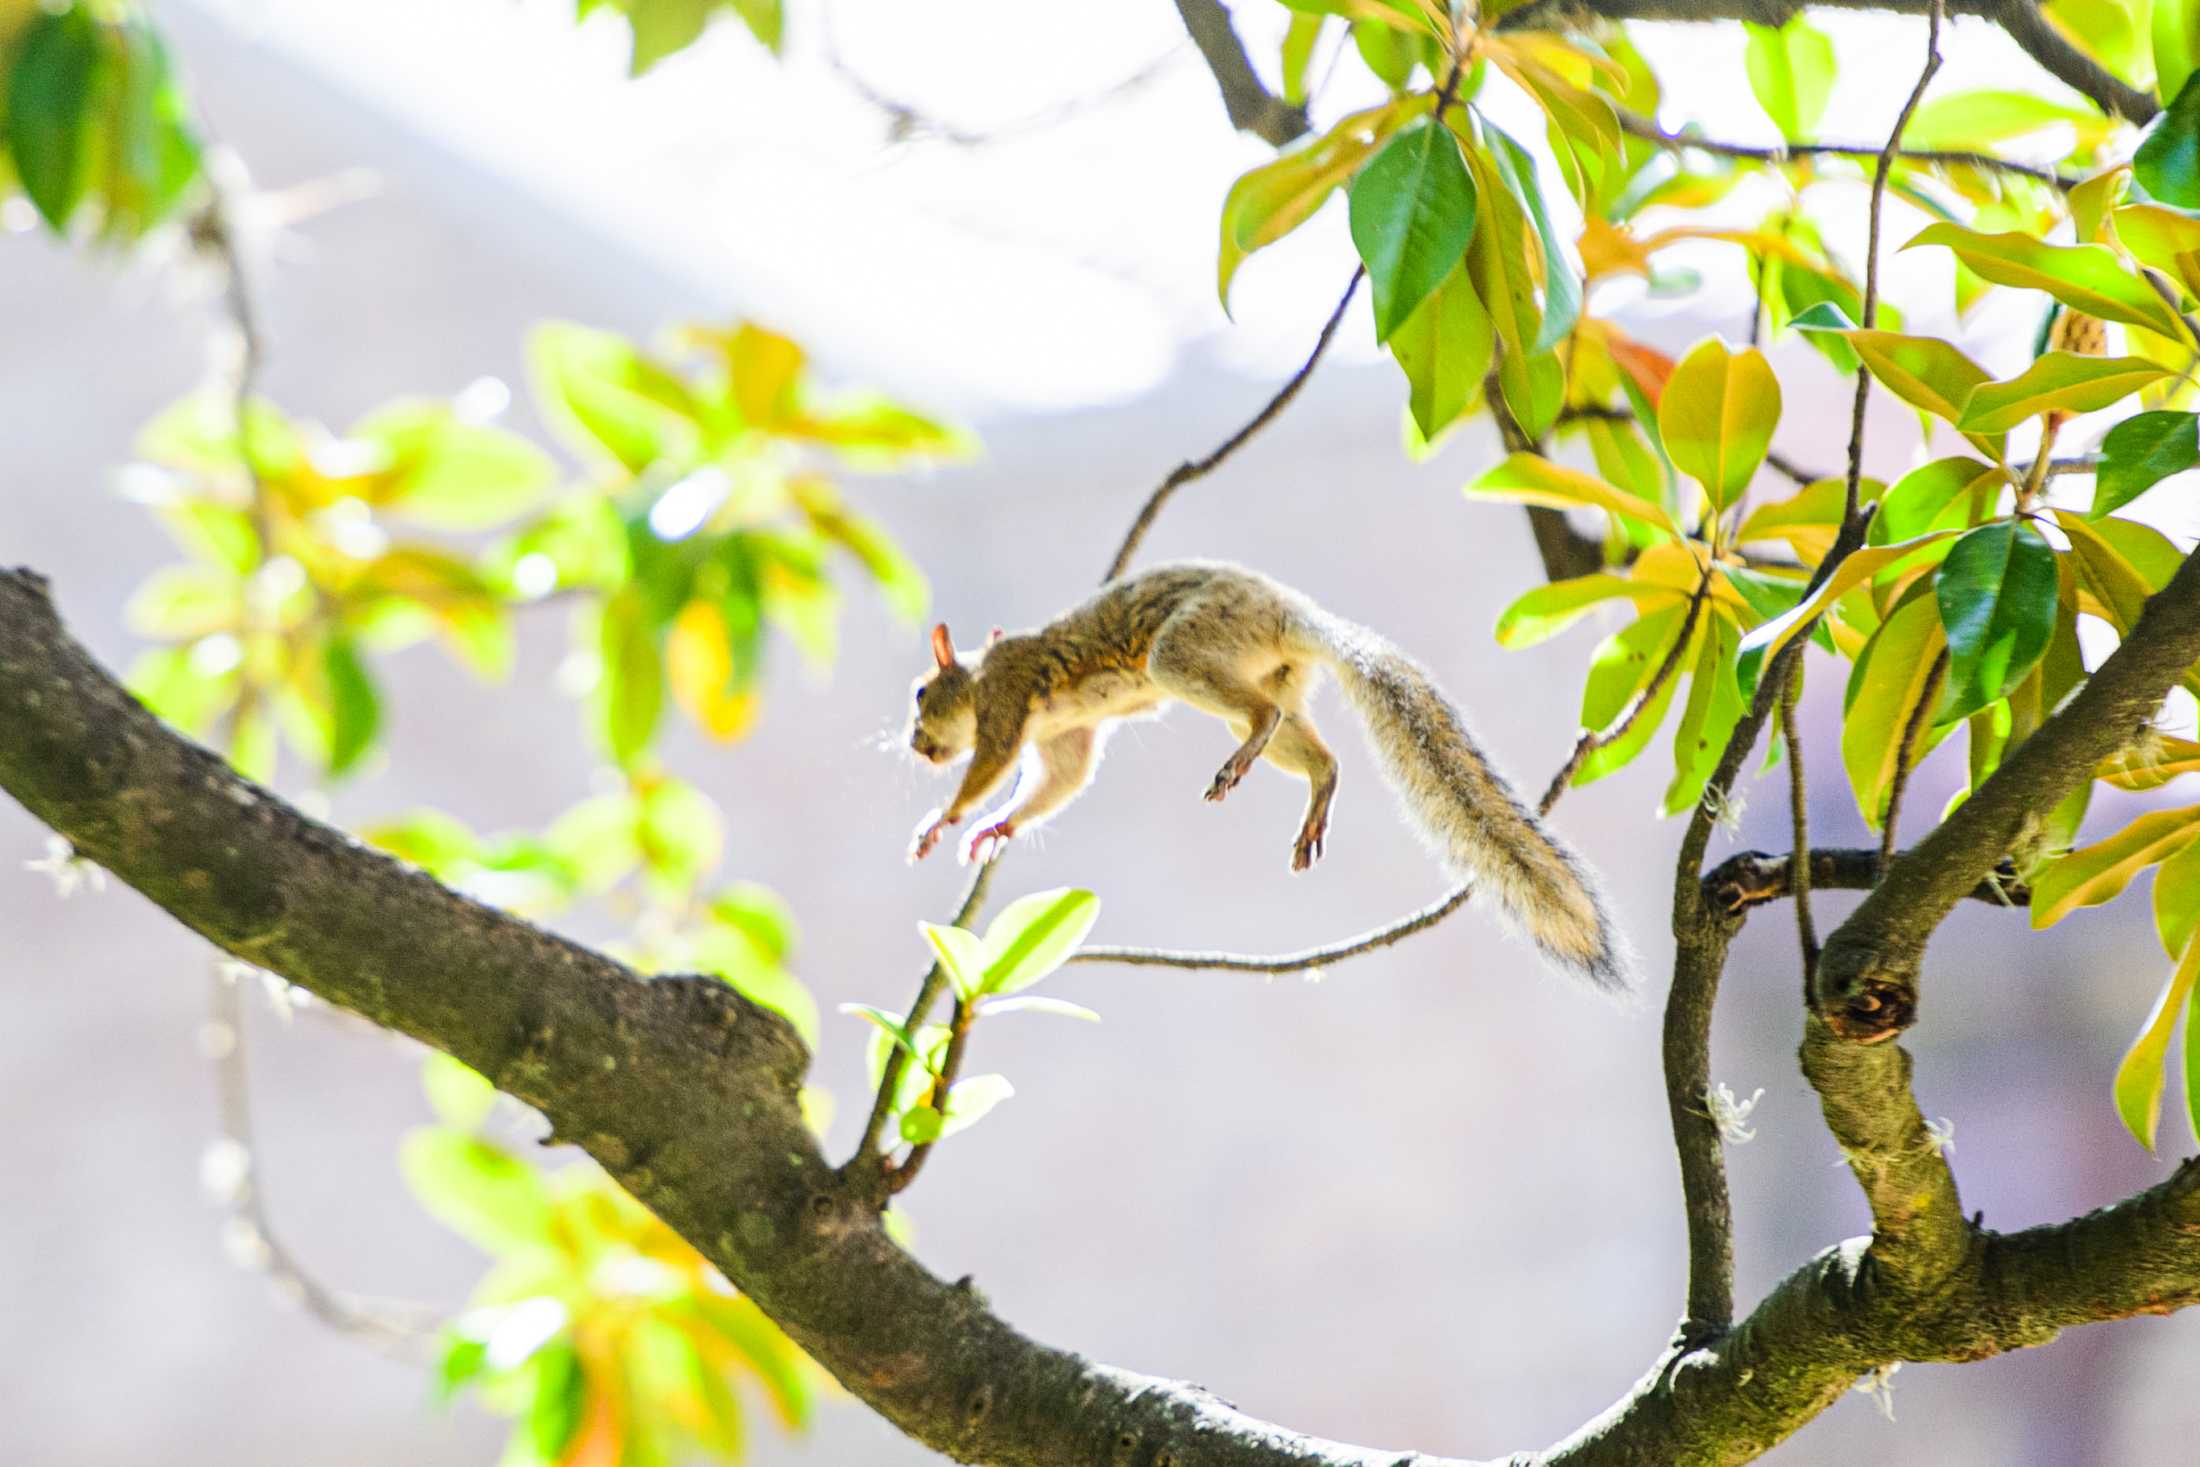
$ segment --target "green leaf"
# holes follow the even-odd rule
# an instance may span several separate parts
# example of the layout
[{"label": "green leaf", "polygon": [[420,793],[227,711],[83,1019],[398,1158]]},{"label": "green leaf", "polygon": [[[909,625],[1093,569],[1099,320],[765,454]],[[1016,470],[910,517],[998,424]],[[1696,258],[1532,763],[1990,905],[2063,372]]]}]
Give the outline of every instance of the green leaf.
[{"label": "green leaf", "polygon": [[1292,15],[1281,48],[1282,99],[1291,106],[1304,106],[1308,97],[1307,72],[1327,18],[1321,14],[1301,13]]},{"label": "green leaf", "polygon": [[2193,71],[2200,66],[2200,8],[2190,0],[2156,0],[2151,9],[2151,47],[2155,66],[2157,95],[2165,99],[2179,97]]},{"label": "green leaf", "polygon": [[1886,331],[1857,329],[1845,333],[1845,338],[1877,379],[1903,401],[1955,423],[1967,399],[1977,386],[1991,380],[1989,374],[1953,345],[1937,337],[1919,337]]},{"label": "green leaf", "polygon": [[2036,930],[2051,926],[2079,907],[2101,905],[2117,897],[2140,872],[2179,853],[2200,838],[2200,806],[2150,812],[2137,818],[2115,835],[2046,863],[2032,881],[2031,924]]},{"label": "green leaf", "polygon": [[920,931],[934,950],[937,960],[948,977],[958,997],[968,1002],[984,990],[986,956],[983,944],[976,936],[958,927],[920,922]]},{"label": "green leaf", "polygon": [[661,60],[693,44],[703,32],[719,0],[618,0],[619,7],[627,14],[632,29],[631,76],[640,77]]},{"label": "green leaf", "polygon": [[501,525],[536,505],[556,483],[556,468],[547,454],[519,435],[463,420],[442,402],[410,401],[391,404],[358,423],[347,436],[375,447],[385,459],[378,476],[376,504],[396,515],[436,529],[475,530]]},{"label": "green leaf", "polygon": [[2003,698],[2040,661],[2053,634],[2059,589],[2055,551],[2033,526],[2020,521],[2001,521],[1971,530],[1956,541],[1936,573],[1935,592],[1950,651],[1947,702],[1937,715],[1940,722],[1953,722]]},{"label": "green leaf", "polygon": [[1954,536],[1953,530],[1921,536],[1895,545],[1863,549],[1850,553],[1817,590],[1783,613],[1754,627],[1741,641],[1736,670],[1744,698],[1753,698],[1765,664],[1843,595],[1870,578],[1897,567]]},{"label": "green leaf", "polygon": [[454,1057],[438,1051],[430,1053],[423,1064],[421,1078],[424,1090],[431,1105],[445,1125],[461,1131],[473,1131],[486,1119],[495,1102],[497,1091],[490,1081]]},{"label": "green leaf", "polygon": [[1603,731],[1616,721],[1644,688],[1677,638],[1686,610],[1685,601],[1681,601],[1646,614],[1603,640],[1593,655],[1584,686],[1580,723],[1584,729]]},{"label": "green leaf", "polygon": [[729,0],[730,6],[757,41],[776,56],[783,48],[785,23],[784,0]]},{"label": "green leaf", "polygon": [[[2184,209],[2200,208],[2200,90],[2187,79],[2169,106],[2150,123],[2131,160],[2137,182],[2158,201]],[[2160,0],[2164,4],[2175,4],[2181,0]]]},{"label": "green leaf", "polygon": [[286,728],[332,779],[352,770],[372,745],[381,721],[379,696],[350,636],[333,630],[320,639],[319,646],[296,664],[284,700]]},{"label": "green leaf", "polygon": [[1695,807],[1744,709],[1734,669],[1740,631],[1728,616],[1711,612],[1705,618],[1709,624],[1691,678],[1690,696],[1674,734],[1675,775],[1664,796],[1660,812],[1670,816]]},{"label": "green leaf", "polygon": [[1764,356],[1753,347],[1734,354],[1716,336],[1699,343],[1676,366],[1658,403],[1660,438],[1675,465],[1703,485],[1714,512],[1722,510],[1745,489],[1764,459],[1780,414],[1781,398],[1778,382]]},{"label": "green leaf", "polygon": [[[2129,1130],[2149,1151],[2155,1150],[2167,1053],[2177,1019],[2189,1003],[2200,976],[2200,941],[2189,942],[2141,1031],[2119,1065],[2112,1090],[2118,1114]],[[2186,1044],[2189,1051],[2196,1041],[2188,1029]]]},{"label": "green leaf", "polygon": [[227,567],[203,563],[189,563],[166,567],[153,573],[132,595],[124,610],[129,627],[143,636],[164,639],[189,639],[238,628],[244,613],[244,587],[239,577]]},{"label": "green leaf", "polygon": [[537,1459],[545,1464],[563,1461],[566,1448],[578,1431],[585,1413],[587,1380],[577,1354],[571,1345],[561,1342],[538,1351],[528,1362],[533,1387],[524,1418],[525,1436]]},{"label": "green leaf", "polygon": [[1462,490],[1471,498],[1488,498],[1561,509],[1596,508],[1672,538],[1682,538],[1678,527],[1662,507],[1577,470],[1567,468],[1533,453],[1514,453]]},{"label": "green leaf", "polygon": [[2185,337],[2175,312],[2121,256],[2106,246],[2094,244],[2051,245],[2023,232],[1988,234],[1943,221],[1927,227],[1903,246],[1944,245],[1979,276],[1998,284],[2042,290],[2073,309],[2099,318],[2140,326],[2179,342]]},{"label": "green leaf", "polygon": [[434,1396],[438,1405],[448,1404],[464,1386],[480,1377],[487,1369],[487,1347],[485,1341],[468,1337],[453,1330],[445,1330],[435,1370]]},{"label": "green leaf", "polygon": [[1409,408],[1416,426],[1425,439],[1433,440],[1467,410],[1480,394],[1492,358],[1494,342],[1491,322],[1464,269],[1458,267],[1390,336],[1389,346],[1409,384]]},{"label": "green leaf", "polygon": [[1745,21],[1747,37],[1745,64],[1752,90],[1772,121],[1789,141],[1803,140],[1816,129],[1831,91],[1836,69],[1832,40],[1797,14],[1777,29]]},{"label": "green leaf", "polygon": [[951,1136],[975,1124],[1000,1103],[1014,1094],[1013,1087],[1004,1075],[984,1074],[958,1081],[949,1091],[945,1121],[939,1133],[941,1137]]},{"label": "green leaf", "polygon": [[142,19],[129,16],[108,32],[112,116],[108,176],[104,185],[105,231],[110,237],[136,238],[169,215],[200,175],[200,152],[185,100],[170,67],[165,47],[155,30]]},{"label": "green leaf", "polygon": [[1616,575],[1602,573],[1539,584],[1520,596],[1500,614],[1494,636],[1500,646],[1513,650],[1535,645],[1563,630],[1600,604],[1620,598],[1631,599],[1638,609],[1684,597],[1684,593]]},{"label": "green leaf", "polygon": [[610,597],[602,606],[599,645],[601,669],[596,699],[600,726],[607,748],[622,766],[631,766],[650,745],[662,710],[664,683],[662,658],[654,632],[648,622],[639,596],[631,589]]},{"label": "green leaf", "polygon": [[986,994],[1010,995],[1041,980],[1063,964],[1089,932],[1099,913],[1099,899],[1088,890],[1062,888],[1030,895],[1010,904],[989,924],[983,943],[983,976],[979,991]]},{"label": "green leaf", "polygon": [[2166,954],[2173,959],[2185,950],[2200,922],[2200,840],[2161,863],[2154,876],[2152,898],[2157,930]]},{"label": "green leaf", "polygon": [[56,233],[62,232],[84,195],[89,177],[85,164],[97,120],[92,106],[101,53],[99,30],[88,5],[78,4],[59,12],[40,10],[17,40],[6,86],[6,134],[18,181],[47,224]]},{"label": "green leaf", "polygon": [[[1842,761],[1859,808],[1869,828],[1880,829],[1903,741],[1946,639],[1935,598],[1923,595],[1909,599],[1881,624],[1858,658],[1850,676],[1841,737]],[[1914,757],[1921,762],[1940,734],[1929,721],[1920,733]]]},{"label": "green leaf", "polygon": [[1460,262],[1475,231],[1476,192],[1449,129],[1424,121],[1397,134],[1354,178],[1349,193],[1350,234],[1371,280],[1377,342],[1385,342]]},{"label": "green leaf", "polygon": [[1490,163],[1532,221],[1543,258],[1544,291],[1541,323],[1526,352],[1531,357],[1548,351],[1571,332],[1580,318],[1584,287],[1581,277],[1564,252],[1561,235],[1550,219],[1538,181],[1535,159],[1509,135],[1485,118],[1481,125],[1492,144],[1487,155]]},{"label": "green leaf", "polygon": [[528,355],[535,391],[547,418],[579,452],[633,474],[662,461],[682,466],[693,459],[701,442],[700,412],[686,386],[678,378],[614,334],[560,321],[538,326],[529,338]]},{"label": "green leaf", "polygon": [[1325,134],[1302,147],[1240,176],[1229,190],[1222,209],[1218,263],[1218,294],[1227,313],[1231,281],[1246,257],[1285,236],[1313,215],[1338,187],[1346,182],[1373,150],[1402,125],[1428,107],[1428,99],[1399,98],[1347,116]]},{"label": "green leaf", "polygon": [[1915,112],[1903,134],[1904,147],[1917,150],[1974,149],[2066,124],[2084,130],[2101,127],[2103,118],[2090,109],[2057,102],[2031,92],[1999,89],[1976,89],[1942,95],[1925,101]]},{"label": "green leaf", "polygon": [[[218,716],[232,707],[238,694],[240,649],[235,637],[221,634],[192,645],[152,649],[135,660],[128,671],[126,686],[155,716],[189,734],[203,737]],[[213,655],[203,654],[200,649],[212,646]]]},{"label": "green leaf", "polygon": [[2101,461],[2097,471],[2094,499],[2087,518],[2098,520],[2136,499],[2161,480],[2200,464],[2200,418],[2189,412],[2160,411],[2139,413],[2113,426],[2103,438]]},{"label": "green leaf", "polygon": [[1971,457],[1959,455],[1934,460],[1907,473],[1883,494],[1869,533],[1870,544],[1884,544],[1909,539],[1932,530],[1967,526],[1969,498],[1990,490],[1996,492],[2010,482],[2004,470]]},{"label": "green leaf", "polygon": [[724,820],[715,803],[697,787],[674,777],[651,781],[641,800],[637,836],[645,869],[672,895],[683,893],[719,862],[724,843]]},{"label": "green leaf", "polygon": [[900,1020],[886,1010],[873,1005],[858,1003],[847,1003],[840,1006],[841,1013],[860,1016],[868,1020],[887,1036],[895,1047],[900,1047],[921,1070],[930,1068],[914,1040]]},{"label": "green leaf", "polygon": [[1981,384],[1972,390],[1957,421],[1959,429],[1987,435],[2004,432],[2048,410],[2081,414],[2107,407],[2133,392],[2173,374],[2168,370],[2140,357],[2107,358],[2052,351],[2040,357],[2015,378]]},{"label": "green leaf", "polygon": [[415,1130],[406,1136],[399,1150],[400,1171],[422,1206],[444,1224],[491,1254],[507,1255],[551,1243],[551,1206],[539,1174],[503,1149],[462,1131],[434,1127]]},{"label": "green leaf", "polygon": [[[1647,693],[1647,699],[1624,732],[1593,749],[1572,781],[1578,786],[1590,784],[1628,765],[1647,748],[1662,726],[1682,680],[1677,673],[1688,666],[1705,636],[1704,618],[1700,616],[1689,645],[1678,650],[1675,671]],[[1651,653],[1644,664],[1633,669],[1638,680],[1627,690],[1625,702],[1597,727],[1609,728],[1646,689],[1675,646],[1685,619],[1685,606],[1643,617],[1636,627],[1662,619],[1666,624],[1648,633],[1635,645]],[[1591,683],[1597,681],[1597,669],[1592,668]]]}]

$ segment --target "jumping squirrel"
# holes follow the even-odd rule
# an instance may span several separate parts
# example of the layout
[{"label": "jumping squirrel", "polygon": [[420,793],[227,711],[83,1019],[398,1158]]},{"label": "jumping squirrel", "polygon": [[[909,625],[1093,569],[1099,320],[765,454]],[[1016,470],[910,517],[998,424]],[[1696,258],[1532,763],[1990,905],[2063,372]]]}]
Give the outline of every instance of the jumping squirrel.
[{"label": "jumping squirrel", "polygon": [[1111,582],[1082,604],[1034,632],[994,636],[982,650],[957,655],[944,623],[932,630],[933,667],[916,681],[907,742],[917,755],[938,766],[971,756],[953,801],[921,822],[908,853],[919,860],[1004,781],[1028,746],[1030,766],[1008,804],[984,819],[965,844],[964,859],[984,860],[1071,801],[1090,781],[1111,723],[1180,700],[1226,721],[1243,741],[1213,778],[1204,798],[1221,801],[1260,757],[1309,781],[1309,803],[1292,851],[1291,868],[1304,871],[1323,854],[1338,768],[1309,716],[1308,701],[1321,668],[1330,668],[1365,722],[1371,746],[1416,826],[1450,872],[1485,885],[1554,965],[1610,990],[1628,986],[1627,957],[1584,863],[1537,818],[1481,753],[1460,715],[1422,668],[1382,638],[1323,610],[1305,596],[1256,572],[1224,563],[1178,561]]}]

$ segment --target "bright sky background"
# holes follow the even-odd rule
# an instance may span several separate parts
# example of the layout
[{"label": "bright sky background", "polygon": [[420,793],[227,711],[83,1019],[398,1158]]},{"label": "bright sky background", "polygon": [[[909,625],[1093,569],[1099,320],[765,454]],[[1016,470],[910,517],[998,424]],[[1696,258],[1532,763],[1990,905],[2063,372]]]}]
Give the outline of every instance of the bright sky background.
[{"label": "bright sky background", "polygon": [[[1193,344],[1246,371],[1273,376],[1301,358],[1352,264],[1341,204],[1242,268],[1227,321],[1213,292],[1218,211],[1231,179],[1271,155],[1265,143],[1233,134],[1170,0],[1123,0],[1075,6],[1019,0],[792,0],[787,59],[775,62],[730,22],[637,82],[625,77],[626,31],[614,16],[575,26],[570,0],[168,0],[209,11],[462,156],[524,184],[693,285],[700,305],[759,313],[833,358],[965,416],[1113,401],[1152,387]],[[1822,132],[1828,141],[1878,141],[1915,78],[1925,28],[1915,17],[1815,15],[1835,40],[1843,70]],[[1635,28],[1668,87],[1687,92],[1664,116],[1740,142],[1777,140],[1745,84],[1738,26]],[[1109,88],[1165,58],[1152,80],[1071,121],[973,148],[936,140],[890,142],[885,121],[827,66],[818,26],[828,15],[845,61],[873,86],[959,128],[985,132]],[[1976,20],[1951,25],[1936,94],[2038,74],[1998,29]],[[1932,306],[1912,319],[1926,330],[1946,318],[1947,255],[1889,256],[1889,289]],[[1640,309],[1743,314],[1747,289],[1728,252],[1705,261],[1714,296]],[[1259,64],[1270,71],[1286,13],[1270,0],[1238,0],[1240,27]],[[1317,101],[1317,125],[1369,100],[1352,88],[1373,83],[1347,66]],[[1862,188],[1826,222],[1837,249],[1861,263]],[[1376,355],[1363,311],[1337,344],[1341,358]],[[1889,215],[1894,244],[1918,223]],[[1547,169],[1546,193],[1565,194]]]}]

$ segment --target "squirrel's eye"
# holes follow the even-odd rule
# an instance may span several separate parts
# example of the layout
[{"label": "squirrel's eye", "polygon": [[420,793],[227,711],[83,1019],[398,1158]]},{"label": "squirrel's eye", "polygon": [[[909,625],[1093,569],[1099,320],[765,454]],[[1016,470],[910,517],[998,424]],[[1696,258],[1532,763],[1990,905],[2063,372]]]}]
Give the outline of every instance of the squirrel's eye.
[{"label": "squirrel's eye", "polygon": [[926,688],[921,686],[915,690],[915,702],[920,708],[924,700]]}]

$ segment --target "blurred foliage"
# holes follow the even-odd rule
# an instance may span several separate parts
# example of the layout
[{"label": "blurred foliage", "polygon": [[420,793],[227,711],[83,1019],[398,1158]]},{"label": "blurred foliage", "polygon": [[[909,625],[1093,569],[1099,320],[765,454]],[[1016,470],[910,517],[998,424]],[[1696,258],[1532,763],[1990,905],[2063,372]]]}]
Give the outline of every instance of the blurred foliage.
[{"label": "blurred foliage", "polygon": [[735,1462],[742,1456],[752,1401],[760,1398],[785,1429],[803,1429],[828,1379],[703,1257],[595,1166],[584,1161],[545,1175],[482,1132],[496,1095],[488,1081],[444,1055],[429,1058],[422,1078],[441,1122],[409,1133],[399,1155],[404,1177],[427,1211],[495,1259],[466,1309],[444,1332],[435,1375],[439,1399],[472,1388],[486,1407],[515,1419],[502,1467],[651,1467],[704,1456]]},{"label": "blurred foliage", "polygon": [[597,11],[614,12],[624,17],[632,32],[631,73],[638,77],[662,60],[694,44],[714,21],[727,16],[737,20],[757,42],[776,55],[782,49],[785,27],[785,0],[577,0],[576,17],[584,20]]},{"label": "blurred foliage", "polygon": [[[816,668],[833,661],[843,558],[907,621],[924,613],[925,580],[879,525],[854,508],[828,470],[881,470],[970,451],[966,437],[878,396],[818,393],[795,342],[751,324],[677,331],[660,354],[606,332],[560,323],[540,327],[530,345],[539,412],[587,467],[569,479],[545,450],[493,421],[510,394],[486,379],[448,401],[400,399],[338,432],[211,389],[185,398],[144,428],[126,490],[161,519],[188,557],[151,575],[128,602],[130,625],[157,644],[138,659],[129,681],[155,712],[191,733],[221,739],[242,771],[268,781],[285,745],[315,780],[354,774],[381,744],[388,725],[378,659],[428,640],[485,681],[510,675],[520,611],[550,598],[569,603],[577,627],[572,680],[589,688],[587,726],[617,764],[616,778],[536,831],[484,836],[450,813],[423,809],[368,826],[364,838],[479,899],[542,921],[600,909],[626,935],[610,949],[639,970],[712,973],[819,1043],[818,1005],[788,964],[797,937],[792,913],[766,888],[721,876],[726,830],[717,803],[654,755],[667,700],[718,741],[735,740],[756,721],[769,632],[780,632]],[[806,1422],[817,1374],[797,1350],[697,1254],[590,1164],[545,1176],[477,1130],[494,1096],[486,1081],[438,1055],[424,1077],[444,1124],[409,1137],[402,1156],[406,1177],[429,1211],[498,1259],[441,1350],[442,1393],[474,1386],[484,1404],[516,1418],[507,1464],[649,1464],[741,1454],[746,1418],[737,1382],[748,1379],[790,1428]],[[822,1124],[830,1097],[806,1093],[805,1111]],[[961,1119],[974,1119],[983,1077],[965,1095]]]},{"label": "blurred foliage", "polygon": [[4,118],[4,150],[0,150],[0,194],[20,189],[50,229],[122,244],[135,240],[174,215],[193,193],[201,175],[200,145],[165,46],[137,6],[114,0],[83,0],[53,8],[30,0],[0,0],[0,118]]}]

